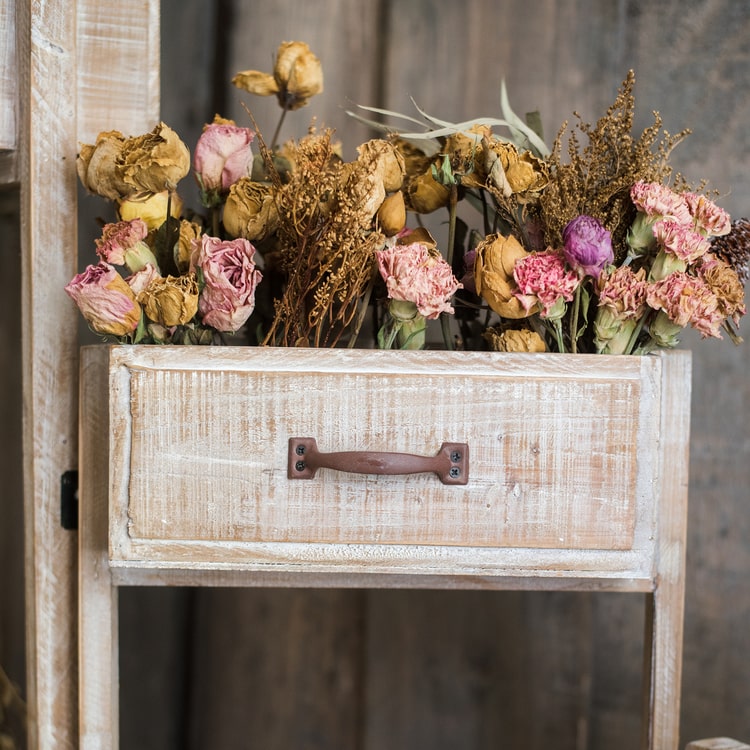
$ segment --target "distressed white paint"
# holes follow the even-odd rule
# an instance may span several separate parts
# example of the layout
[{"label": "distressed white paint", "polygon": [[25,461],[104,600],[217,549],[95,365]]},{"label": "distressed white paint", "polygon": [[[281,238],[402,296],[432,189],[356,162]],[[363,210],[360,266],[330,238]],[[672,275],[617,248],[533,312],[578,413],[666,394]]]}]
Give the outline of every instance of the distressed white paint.
[{"label": "distressed white paint", "polygon": [[[83,687],[116,683],[115,643],[110,637],[117,612],[110,588],[131,584],[515,588],[647,592],[650,601],[646,666],[648,679],[644,748],[676,749],[679,717],[691,358],[687,352],[638,357],[242,348],[92,347],[83,352],[82,421],[87,431],[82,459],[82,638],[94,654],[84,661]],[[464,487],[443,486],[433,475],[376,477],[321,470],[313,481],[286,478],[287,438],[315,436],[322,451],[379,449],[429,455],[442,441],[468,442],[471,458],[469,483]],[[83,725],[114,712],[111,691],[89,691],[82,700]],[[97,726],[91,732],[99,743],[107,726]]]}]

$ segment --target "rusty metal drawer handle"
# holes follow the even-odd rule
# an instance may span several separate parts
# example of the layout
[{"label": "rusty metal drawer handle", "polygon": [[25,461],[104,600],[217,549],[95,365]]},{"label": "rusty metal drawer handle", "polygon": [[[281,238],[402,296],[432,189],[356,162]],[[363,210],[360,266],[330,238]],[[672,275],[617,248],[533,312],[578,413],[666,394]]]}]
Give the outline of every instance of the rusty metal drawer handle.
[{"label": "rusty metal drawer handle", "polygon": [[307,437],[293,437],[289,439],[288,462],[288,479],[313,479],[317,470],[323,468],[362,474],[395,475],[418,473],[435,473],[443,484],[464,485],[468,482],[469,456],[467,443],[443,443],[436,455],[431,457],[404,453],[386,452],[351,451],[323,453],[318,450],[316,439]]}]

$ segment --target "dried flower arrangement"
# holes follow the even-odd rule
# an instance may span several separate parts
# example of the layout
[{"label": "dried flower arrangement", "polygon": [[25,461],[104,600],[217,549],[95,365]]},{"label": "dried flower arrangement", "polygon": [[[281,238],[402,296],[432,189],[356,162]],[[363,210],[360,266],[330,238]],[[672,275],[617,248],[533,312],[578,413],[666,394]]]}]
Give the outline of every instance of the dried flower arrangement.
[{"label": "dried flower arrangement", "polygon": [[[278,49],[273,72],[244,71],[232,83],[253,95],[276,95],[282,111],[278,127],[268,146],[248,111],[253,130],[218,117],[205,127],[192,156],[177,134],[162,122],[149,134],[129,139],[116,131],[100,133],[95,144],[81,146],[77,170],[85,188],[114,202],[118,220],[105,226],[96,247],[100,259],[65,286],[94,331],[122,343],[215,344],[242,330],[246,344],[329,347],[363,345],[360,335],[369,310],[374,313],[375,347],[419,349],[426,345],[426,321],[439,319],[445,348],[619,354],[640,353],[677,346],[679,332],[689,325],[705,336],[720,338],[722,330],[738,343],[750,249],[748,220],[734,221],[709,196],[703,183],[694,188],[668,164],[672,150],[688,133],[663,133],[660,116],[638,137],[633,136],[635,78],[630,71],[610,109],[594,126],[580,121],[571,133],[564,123],[551,149],[545,145],[533,114],[523,121],[510,109],[504,85],[501,98],[503,119],[481,118],[461,123],[442,122],[420,110],[421,119],[366,107],[361,109],[409,122],[408,132],[349,113],[385,133],[359,146],[356,160],[344,161],[331,131],[310,129],[302,139],[276,144],[285,113],[301,108],[324,87],[320,61],[303,42],[284,42]],[[207,216],[185,216],[176,187],[193,170]],[[436,210],[448,211],[446,242],[437,242],[420,219]],[[478,227],[470,228],[457,211],[460,202],[475,206]]]}]

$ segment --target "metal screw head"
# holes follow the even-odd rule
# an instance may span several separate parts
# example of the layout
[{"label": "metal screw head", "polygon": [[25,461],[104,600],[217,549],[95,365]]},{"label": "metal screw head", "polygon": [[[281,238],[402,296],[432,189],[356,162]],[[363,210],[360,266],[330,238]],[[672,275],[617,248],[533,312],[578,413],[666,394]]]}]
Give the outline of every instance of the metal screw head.
[{"label": "metal screw head", "polygon": [[305,451],[305,446],[301,444],[297,445],[295,450],[297,455],[304,455]]},{"label": "metal screw head", "polygon": [[462,457],[460,452],[456,450],[455,450],[450,453],[450,458],[453,463],[457,463],[461,461],[461,457]]},{"label": "metal screw head", "polygon": [[306,466],[304,461],[297,461],[295,464],[295,469],[300,472],[304,471]]},{"label": "metal screw head", "polygon": [[458,478],[460,475],[460,469],[457,467],[451,467],[449,471],[449,476],[454,479]]}]

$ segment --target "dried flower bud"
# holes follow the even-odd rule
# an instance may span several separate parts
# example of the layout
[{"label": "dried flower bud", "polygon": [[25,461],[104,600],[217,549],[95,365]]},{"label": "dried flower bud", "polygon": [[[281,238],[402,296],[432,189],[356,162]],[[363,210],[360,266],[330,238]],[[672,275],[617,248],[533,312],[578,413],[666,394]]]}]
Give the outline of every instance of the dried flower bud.
[{"label": "dried flower bud", "polygon": [[493,351],[528,353],[545,352],[547,348],[545,342],[539,334],[529,329],[511,329],[503,331],[496,328],[489,328],[484,332],[483,337]]},{"label": "dried flower bud", "polygon": [[193,240],[199,239],[203,232],[203,228],[199,223],[186,220],[180,220],[179,231],[179,237],[174,249],[174,256],[175,264],[179,272],[183,274],[189,271],[193,249]]},{"label": "dried flower bud", "polygon": [[194,274],[175,277],[155,278],[138,297],[139,303],[143,306],[146,316],[153,321],[168,328],[174,326],[186,324],[194,317],[198,309],[198,301],[199,295],[197,281]]},{"label": "dried flower bud", "polygon": [[407,196],[409,208],[417,213],[424,214],[430,213],[447,205],[450,197],[450,189],[436,181],[429,170],[413,179],[409,183]]},{"label": "dried flower bud", "polygon": [[403,194],[399,191],[386,197],[379,209],[377,215],[378,220],[381,230],[386,237],[390,237],[396,234],[402,230],[406,223],[406,209]]},{"label": "dried flower bud", "polygon": [[252,242],[259,242],[270,236],[277,228],[280,221],[272,187],[243,177],[231,186],[224,208],[223,220],[226,231],[233,237],[242,237]]},{"label": "dried flower bud", "polygon": [[276,94],[281,107],[286,110],[296,110],[306,105],[311,97],[323,91],[323,75],[321,63],[304,42],[284,42],[278,47],[273,75],[254,70],[244,71],[236,74],[232,80],[234,85],[253,94],[264,96]]}]

